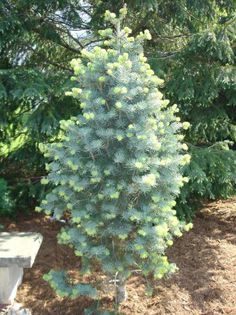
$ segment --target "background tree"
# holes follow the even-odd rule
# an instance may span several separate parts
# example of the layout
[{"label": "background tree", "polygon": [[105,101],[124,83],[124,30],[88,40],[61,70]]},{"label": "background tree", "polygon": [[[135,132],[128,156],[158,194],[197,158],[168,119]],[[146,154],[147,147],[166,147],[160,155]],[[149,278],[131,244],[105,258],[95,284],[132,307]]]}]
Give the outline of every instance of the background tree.
[{"label": "background tree", "polygon": [[[69,216],[67,227],[63,228],[59,237],[61,243],[70,245],[82,262],[82,273],[87,274],[99,268],[109,279],[114,279],[116,286],[116,301],[118,305],[126,299],[125,283],[135,267],[146,277],[151,275],[158,279],[175,271],[175,265],[169,263],[164,253],[166,248],[173,244],[173,237],[182,235],[181,230],[190,228],[191,224],[186,226],[178,221],[174,210],[175,200],[186,178],[181,175],[182,166],[189,162],[190,157],[186,152],[186,144],[180,143],[183,136],[179,134],[182,127],[186,129],[190,123],[180,123],[180,119],[174,114],[178,111],[177,106],[166,107],[169,102],[163,98],[158,88],[163,82],[152,71],[143,54],[142,43],[144,39],[152,39],[147,29],[135,38],[128,35],[132,31],[127,27],[121,28],[121,23],[127,10],[123,7],[120,11],[121,18],[116,18],[116,14],[106,11],[106,20],[114,25],[115,30],[108,28],[98,33],[108,39],[103,42],[107,49],[97,46],[91,50],[82,50],[82,59],[72,59],[75,86],[67,94],[81,100],[82,114],[62,123],[65,130],[64,140],[45,147],[45,156],[50,158],[52,162],[48,165],[49,175],[42,180],[42,184],[52,183],[54,187],[42,203],[43,210],[48,214],[53,214],[59,220],[66,211]],[[63,296],[88,295],[94,298],[96,290],[84,282],[69,287],[65,272],[52,271],[45,277],[56,291]]]},{"label": "background tree", "polygon": [[[191,217],[195,205],[199,205],[200,199],[215,199],[220,197],[224,198],[236,193],[236,166],[235,162],[236,156],[235,147],[236,131],[236,113],[235,48],[236,20],[235,14],[236,6],[235,1],[201,1],[195,2],[186,0],[164,1],[126,1],[130,9],[129,19],[133,26],[133,34],[148,28],[152,35],[152,41],[148,42],[145,48],[150,63],[157,74],[167,82],[162,92],[174,103],[180,105],[180,114],[183,119],[187,119],[191,124],[191,128],[187,133],[187,140],[192,157],[190,165],[186,167],[185,173],[190,179],[189,183],[183,189],[178,204],[178,210],[179,216]],[[93,15],[94,23],[102,23],[100,11],[108,8],[116,11],[120,5],[115,1],[99,1]]]},{"label": "background tree", "polygon": [[0,99],[1,103],[0,112],[0,176],[7,180],[9,189],[12,196],[16,200],[15,211],[19,211],[33,208],[34,204],[40,199],[44,191],[40,183],[41,176],[45,174],[44,165],[46,161],[38,149],[38,143],[49,141],[57,136],[60,128],[59,120],[66,119],[80,111],[79,103],[72,98],[65,98],[64,93],[71,85],[69,78],[71,74],[69,66],[69,61],[80,54],[81,49],[96,41],[92,33],[90,24],[93,8],[89,3],[76,0],[44,1],[26,0],[3,0],[0,4]]},{"label": "background tree", "polygon": [[[192,203],[199,204],[200,198],[206,199],[224,197],[234,194],[236,189],[235,148],[231,143],[235,142],[235,19],[236,2],[232,0],[223,1],[155,0],[126,0],[129,11],[126,22],[133,25],[133,36],[148,28],[152,35],[152,40],[145,44],[145,49],[149,62],[159,77],[165,79],[166,84],[161,91],[171,100],[171,104],[178,103],[181,117],[191,122],[191,128],[187,133],[187,139],[192,157],[191,163],[185,170],[190,179],[189,183],[183,188],[178,209],[179,216],[191,215]],[[96,40],[97,30],[106,25],[102,13],[107,9],[117,13],[124,1],[82,1],[63,0],[59,1],[3,0],[0,5],[0,98],[1,102],[0,113],[1,124],[0,131],[0,176],[7,180],[16,200],[16,208],[28,208],[33,199],[39,199],[42,188],[39,184],[39,177],[44,174],[44,159],[38,149],[38,142],[47,142],[58,134],[60,119],[66,119],[80,110],[79,103],[72,98],[65,98],[63,93],[71,86],[69,79],[70,73],[68,62],[74,57],[78,56],[83,47],[87,47]]]},{"label": "background tree", "polygon": [[0,109],[0,177],[7,179],[12,189],[12,195],[17,199],[16,207],[20,209],[28,209],[34,198],[40,195],[41,188],[39,184],[39,177],[45,173],[44,166],[44,159],[38,149],[38,144],[53,138],[57,135],[59,128],[59,120],[68,118],[79,111],[79,104],[71,98],[65,98],[64,93],[70,86],[70,75],[69,62],[73,57],[78,56],[82,47],[88,45],[89,37],[86,21],[88,17],[86,5],[81,6],[79,1],[45,1],[3,0],[0,4],[0,97],[1,104]]}]

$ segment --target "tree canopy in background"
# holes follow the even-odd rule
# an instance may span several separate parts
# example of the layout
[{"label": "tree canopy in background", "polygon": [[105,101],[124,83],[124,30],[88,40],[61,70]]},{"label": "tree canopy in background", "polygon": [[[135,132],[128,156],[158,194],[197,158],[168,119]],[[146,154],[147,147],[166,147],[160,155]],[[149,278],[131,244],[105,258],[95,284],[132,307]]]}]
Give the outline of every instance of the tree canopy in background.
[{"label": "tree canopy in background", "polygon": [[[164,0],[160,1],[152,0],[147,1],[131,0],[126,2],[129,9],[128,23],[132,25],[134,35],[146,29],[150,30],[153,39],[145,46],[145,52],[154,71],[167,82],[163,91],[170,101],[179,105],[181,117],[191,123],[191,127],[185,136],[192,155],[192,161],[185,171],[191,181],[183,188],[179,203],[179,214],[188,216],[190,212],[190,202],[204,198],[226,197],[231,194],[235,193],[236,157],[233,144],[236,138],[235,123],[236,86],[235,77],[235,39],[236,21],[235,14],[236,4],[234,0],[216,1]],[[2,1],[0,5],[0,96],[1,100],[0,115],[1,122],[0,135],[1,148],[9,151],[1,158],[0,175],[6,179],[17,198],[17,207],[27,205],[32,198],[38,198],[42,188],[38,183],[38,176],[44,175],[44,159],[37,149],[39,142],[48,142],[57,136],[60,119],[66,119],[80,111],[79,103],[63,94],[72,84],[69,80],[70,73],[69,60],[80,55],[81,50],[96,41],[96,33],[107,23],[102,19],[106,8],[116,13],[123,5],[124,1],[22,1]]]},{"label": "tree canopy in background", "polygon": [[9,180],[17,199],[17,206],[27,207],[29,200],[36,196],[41,190],[38,184],[38,177],[44,173],[44,161],[38,150],[38,143],[47,141],[57,134],[60,119],[68,119],[72,115],[79,112],[79,104],[64,95],[70,84],[69,78],[70,74],[69,61],[80,53],[81,48],[80,39],[73,34],[79,29],[81,33],[80,36],[86,45],[87,39],[83,37],[88,28],[84,19],[86,8],[82,8],[79,1],[1,1],[0,8],[0,96],[1,100],[0,115],[1,125],[0,132],[1,150],[6,159],[2,157],[1,174]]}]

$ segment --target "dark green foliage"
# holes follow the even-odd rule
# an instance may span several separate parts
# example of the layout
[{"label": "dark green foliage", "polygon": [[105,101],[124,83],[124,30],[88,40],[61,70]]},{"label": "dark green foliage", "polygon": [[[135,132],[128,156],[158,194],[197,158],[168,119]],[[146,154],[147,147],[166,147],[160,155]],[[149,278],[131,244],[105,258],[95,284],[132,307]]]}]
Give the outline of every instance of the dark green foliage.
[{"label": "dark green foliage", "polygon": [[230,4],[226,9],[227,15],[217,11],[210,17],[206,17],[209,25],[206,29],[202,29],[200,22],[195,24],[195,32],[189,38],[182,49],[173,58],[173,67],[168,74],[169,78],[166,87],[169,97],[180,105],[181,116],[187,118],[191,125],[186,139],[189,143],[192,160],[190,165],[186,169],[186,174],[190,179],[189,183],[183,190],[179,205],[181,213],[189,217],[191,213],[190,209],[202,199],[226,198],[236,193],[236,153],[233,148],[236,138],[236,92],[235,69],[235,38],[236,22],[231,13],[232,8]]},{"label": "dark green foliage", "polygon": [[180,217],[190,219],[194,213],[195,210],[201,206],[201,200],[205,201],[210,199],[225,198],[235,194],[235,188],[236,160],[235,151],[228,149],[228,146],[225,142],[215,144],[211,147],[205,147],[199,148],[195,147],[191,147],[192,159],[189,166],[186,167],[185,175],[190,179],[187,185],[184,186],[177,204],[177,212]]},{"label": "dark green foliage", "polygon": [[[236,130],[236,74],[235,70],[236,30],[236,19],[235,15],[236,1],[200,1],[174,0],[164,1],[149,1],[145,2],[147,6],[141,6],[143,1],[127,1],[128,6],[133,9],[129,17],[135,30],[149,29],[153,38],[145,48],[149,56],[150,63],[160,77],[164,78],[166,82],[163,92],[173,103],[177,103],[180,109],[180,116],[191,123],[191,127],[185,135],[192,155],[192,161],[185,171],[190,181],[183,189],[178,205],[179,215],[189,217],[193,214],[193,210],[200,205],[200,200],[225,198],[236,193],[236,171],[235,166],[236,154],[235,150]],[[116,1],[109,1],[109,7],[118,5]],[[104,7],[108,5],[104,0],[100,5]]]},{"label": "dark green foliage", "polygon": [[[186,133],[193,159],[186,172],[190,177],[190,183],[183,189],[179,209],[184,209],[181,215],[189,218],[197,204],[200,205],[200,199],[217,198],[224,198],[236,193],[236,183],[235,162],[236,156],[234,143],[236,138],[236,97],[235,66],[236,2],[232,0],[211,2],[211,0],[201,1],[175,0],[151,1],[129,0],[125,2],[130,9],[128,19],[133,27],[133,34],[148,28],[152,35],[152,41],[146,45],[145,50],[149,57],[149,61],[156,73],[167,81],[163,91],[172,103],[177,103],[180,108],[181,117],[191,122],[191,129]],[[91,22],[95,29],[104,23],[101,14],[102,10],[109,9],[115,12],[119,10],[121,3],[112,1],[90,1],[91,5],[96,3]],[[201,181],[201,185],[192,187],[195,178],[201,178],[202,174],[207,177]],[[226,142],[222,146],[222,140]],[[200,157],[204,157],[204,163]]]},{"label": "dark green foliage", "polygon": [[[56,1],[40,1],[30,0],[4,1],[0,2],[0,127],[0,176],[4,176],[11,184],[12,194],[16,198],[16,211],[28,209],[38,198],[41,193],[38,177],[45,174],[44,165],[44,159],[37,149],[38,143],[54,139],[59,130],[59,120],[67,119],[72,115],[79,112],[79,104],[72,99],[64,96],[64,92],[72,85],[69,79],[70,72],[67,62],[79,54],[81,48],[78,38],[69,32],[69,30],[86,29],[86,22],[80,17],[81,9],[80,1],[70,1],[66,0]],[[13,143],[18,144],[12,148]]]},{"label": "dark green foliage", "polygon": [[[69,60],[80,55],[81,49],[88,46],[90,42],[96,41],[97,30],[106,25],[102,13],[107,9],[117,13],[124,2],[115,0],[105,1],[91,0],[84,3],[77,0],[44,1],[26,0],[2,0],[0,4],[0,169],[0,175],[9,181],[18,205],[22,204],[23,209],[31,199],[29,187],[38,183],[35,178],[45,174],[43,159],[37,148],[38,143],[54,140],[58,133],[60,120],[76,115],[80,110],[79,101],[64,96],[64,92],[73,84],[69,80],[71,72],[68,65]],[[153,39],[145,47],[149,62],[158,76],[165,79],[166,85],[162,90],[172,103],[177,103],[181,110],[180,114],[183,119],[191,122],[191,128],[187,133],[190,150],[194,147],[193,158],[193,165],[198,165],[196,172],[208,174],[198,161],[197,156],[201,156],[202,148],[206,149],[225,140],[235,142],[236,134],[235,122],[236,118],[235,57],[235,18],[236,4],[235,0],[215,1],[208,0],[200,1],[178,0],[126,0],[129,11],[126,24],[133,26],[133,36],[146,29],[150,30]],[[235,153],[235,146],[231,145],[229,153],[216,146],[214,153],[227,162],[230,171],[225,174],[223,164],[217,164],[225,181],[224,189],[220,186],[215,192],[203,194],[203,198],[221,198],[235,193],[235,171],[234,167]],[[191,202],[193,193],[191,188],[188,195],[186,185],[182,196],[188,206]],[[19,142],[19,136],[24,139],[19,145],[3,154],[2,145],[10,147],[12,143]],[[210,164],[212,151],[206,150],[205,158]],[[212,187],[218,185],[217,176],[211,177]],[[197,197],[202,194],[196,188],[194,193]],[[14,183],[17,177],[20,185]],[[203,191],[208,192],[207,185]],[[14,170],[22,170],[17,174]]]},{"label": "dark green foliage", "polygon": [[45,171],[44,168],[44,160],[42,155],[40,151],[32,144],[26,142],[26,143],[21,146],[20,149],[17,149],[7,156],[2,158],[1,163],[1,174],[6,178],[10,185],[11,196],[14,196],[14,206],[13,210],[17,215],[17,212],[27,212],[32,210],[37,202],[37,200],[40,200],[46,188],[40,184],[40,180]]},{"label": "dark green foliage", "polygon": [[[6,181],[2,178],[0,178],[0,216],[5,215],[11,215],[13,210],[13,205],[14,207],[13,201],[10,195],[9,189]],[[2,226],[0,224],[0,230]]]}]

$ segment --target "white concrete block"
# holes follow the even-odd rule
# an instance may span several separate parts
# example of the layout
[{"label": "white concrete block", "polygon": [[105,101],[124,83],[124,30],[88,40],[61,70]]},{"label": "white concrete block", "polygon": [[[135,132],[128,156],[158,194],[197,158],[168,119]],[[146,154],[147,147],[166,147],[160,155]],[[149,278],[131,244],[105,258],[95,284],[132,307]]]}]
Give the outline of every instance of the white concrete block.
[{"label": "white concrete block", "polygon": [[17,303],[15,303],[8,311],[6,315],[32,315],[32,312],[28,309],[23,308],[21,304]]},{"label": "white concrete block", "polygon": [[[17,291],[18,286],[21,284],[23,275],[23,268],[30,268],[33,264],[38,251],[42,242],[42,236],[38,233],[22,232],[18,232],[8,233],[4,232],[0,234],[0,304],[13,304]],[[13,314],[22,315],[26,314],[28,313],[15,313]]]},{"label": "white concrete block", "polygon": [[6,267],[18,265],[19,267],[26,268],[30,268],[33,264],[38,251],[42,242],[42,235],[38,233],[24,232],[15,232],[11,233],[3,232],[0,235],[0,267]]},{"label": "white concrete block", "polygon": [[3,304],[12,304],[14,301],[17,291],[19,285],[21,284],[23,275],[23,268],[21,268],[17,266],[9,266],[11,267],[6,267],[0,268],[0,303]]}]

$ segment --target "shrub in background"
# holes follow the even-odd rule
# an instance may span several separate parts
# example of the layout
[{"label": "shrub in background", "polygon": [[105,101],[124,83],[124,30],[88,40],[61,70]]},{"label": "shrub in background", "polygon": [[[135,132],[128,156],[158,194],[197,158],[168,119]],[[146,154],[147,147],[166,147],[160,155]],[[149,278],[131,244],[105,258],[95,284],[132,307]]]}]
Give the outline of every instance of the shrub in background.
[{"label": "shrub in background", "polygon": [[200,148],[192,146],[191,151],[191,163],[185,168],[185,176],[188,176],[189,180],[188,184],[181,189],[181,193],[178,199],[176,208],[178,217],[191,220],[194,214],[196,209],[199,209],[204,201],[214,200],[218,198],[227,198],[232,195],[235,195],[236,183],[235,175],[236,173],[236,153],[228,146],[227,142],[220,142],[210,147]]},{"label": "shrub in background", "polygon": [[[120,10],[121,17],[117,19],[114,13],[106,12],[106,19],[115,27],[100,31],[101,37],[105,38],[104,44],[108,49],[96,47],[89,51],[83,49],[82,58],[71,61],[74,72],[72,79],[76,86],[67,94],[80,100],[83,114],[61,123],[65,131],[62,142],[48,145],[44,150],[46,157],[53,161],[46,166],[50,174],[42,180],[43,184],[51,183],[55,186],[36,210],[42,210],[58,219],[62,217],[65,212],[69,213],[69,222],[59,235],[59,242],[73,247],[76,256],[81,257],[82,267],[81,274],[88,274],[99,267],[108,278],[113,280],[116,286],[116,304],[119,305],[127,296],[125,284],[133,269],[137,269],[145,276],[153,275],[157,280],[175,271],[176,265],[169,263],[164,250],[173,244],[173,237],[182,235],[182,229],[188,230],[191,226],[178,221],[174,207],[176,197],[187,178],[181,175],[181,168],[190,161],[190,156],[186,153],[187,145],[182,143],[181,129],[190,127],[188,122],[181,123],[175,114],[178,110],[176,105],[169,107],[158,88],[163,82],[154,73],[146,62],[142,46],[143,40],[151,38],[149,31],[142,32],[135,38],[129,36],[131,30],[127,27],[121,28],[121,22],[126,12],[125,8]],[[65,271],[52,271],[44,277],[60,295],[74,297],[81,295],[86,295],[97,299],[96,285],[83,282],[72,285]]]},{"label": "shrub in background", "polygon": [[12,199],[10,195],[9,189],[6,181],[2,178],[0,178],[0,216],[3,215],[11,215],[12,213],[14,204]]}]

